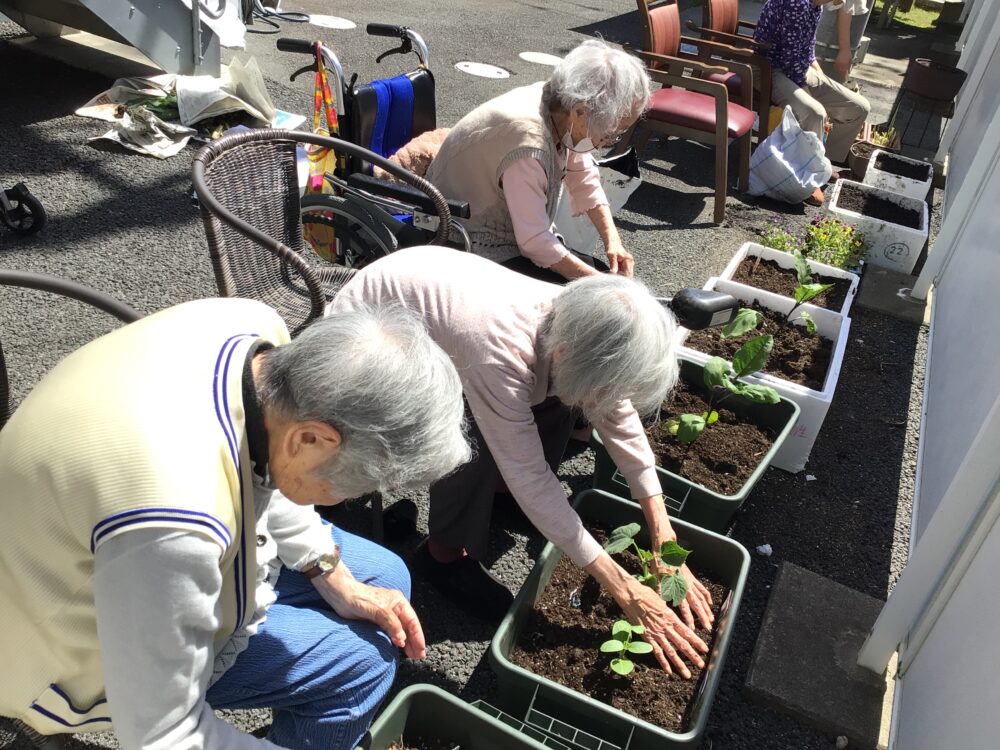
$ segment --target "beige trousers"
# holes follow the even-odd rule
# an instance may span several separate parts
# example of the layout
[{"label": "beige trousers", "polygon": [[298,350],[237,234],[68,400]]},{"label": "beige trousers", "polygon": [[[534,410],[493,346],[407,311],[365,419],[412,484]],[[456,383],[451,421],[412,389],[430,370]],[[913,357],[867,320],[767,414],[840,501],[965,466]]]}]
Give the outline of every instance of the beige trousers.
[{"label": "beige trousers", "polygon": [[806,87],[800,87],[778,70],[773,70],[772,81],[772,102],[781,108],[789,104],[802,129],[815,133],[822,142],[825,121],[828,116],[832,125],[825,144],[827,158],[834,162],[842,163],[846,160],[849,149],[865,121],[870,109],[870,103],[863,97],[830,78],[812,66],[806,72]]}]

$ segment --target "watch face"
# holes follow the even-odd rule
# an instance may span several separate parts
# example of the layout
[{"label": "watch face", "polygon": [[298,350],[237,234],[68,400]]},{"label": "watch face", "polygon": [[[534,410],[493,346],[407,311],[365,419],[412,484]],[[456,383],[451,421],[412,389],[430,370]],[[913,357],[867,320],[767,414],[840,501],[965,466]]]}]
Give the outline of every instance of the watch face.
[{"label": "watch face", "polygon": [[339,561],[338,559],[328,555],[324,555],[318,559],[316,564],[320,569],[324,573],[332,571],[336,566]]}]

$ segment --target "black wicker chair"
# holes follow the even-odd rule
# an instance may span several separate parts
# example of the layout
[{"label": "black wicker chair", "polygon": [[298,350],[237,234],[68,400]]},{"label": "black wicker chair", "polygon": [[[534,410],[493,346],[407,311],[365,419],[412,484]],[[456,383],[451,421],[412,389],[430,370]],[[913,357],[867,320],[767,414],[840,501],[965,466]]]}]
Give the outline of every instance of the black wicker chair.
[{"label": "black wicker chair", "polygon": [[323,261],[302,242],[296,148],[298,144],[324,146],[377,165],[429,198],[440,220],[433,244],[446,243],[451,215],[446,199],[428,181],[354,143],[304,132],[264,129],[247,131],[223,137],[201,148],[193,163],[193,183],[200,205],[218,290],[222,296],[238,296],[261,300],[280,312],[294,335],[322,314],[326,304],[355,271]]},{"label": "black wicker chair", "polygon": [[[86,286],[61,278],[38,273],[9,270],[0,270],[0,286],[11,286],[27,288],[53,293],[81,301],[106,312],[126,323],[134,322],[142,317],[136,310],[103,293]],[[0,343],[0,429],[6,424],[10,415],[10,396],[8,372],[2,346]]]}]

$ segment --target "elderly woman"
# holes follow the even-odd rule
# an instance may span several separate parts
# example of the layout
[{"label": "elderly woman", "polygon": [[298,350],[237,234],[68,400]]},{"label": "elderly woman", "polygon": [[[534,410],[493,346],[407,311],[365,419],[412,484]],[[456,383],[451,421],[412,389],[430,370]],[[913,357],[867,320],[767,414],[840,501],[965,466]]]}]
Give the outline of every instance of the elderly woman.
[{"label": "elderly woman", "polygon": [[[0,433],[0,484],[4,489],[4,523],[0,525],[0,645],[5,671],[0,690],[0,711],[43,735],[112,729],[125,749],[354,748],[392,682],[400,647],[412,659],[424,656],[423,631],[407,599],[410,579],[401,561],[386,549],[326,525],[312,508],[390,486],[426,485],[468,459],[460,381],[451,362],[412,315],[400,310],[346,312],[310,326],[293,342],[276,312],[250,300],[220,299],[181,304],[109,334],[69,356],[39,383]],[[245,735],[215,716],[213,708],[274,708],[268,740]]]},{"label": "elderly woman", "polygon": [[474,613],[499,619],[511,604],[511,593],[480,564],[485,556],[498,473],[531,523],[614,596],[631,622],[646,625],[647,637],[663,667],[690,676],[681,656],[700,666],[706,646],[693,631],[695,616],[707,627],[712,621],[709,592],[683,567],[691,586],[678,618],[653,590],[641,584],[615,562],[590,535],[568,502],[556,473],[573,423],[573,408],[579,408],[590,418],[642,507],[655,549],[675,536],[665,508],[651,450],[637,412],[655,410],[676,381],[678,370],[672,344],[675,328],[673,317],[637,281],[605,274],[585,277],[564,286],[540,282],[472,255],[443,248],[419,247],[399,251],[362,269],[329,304],[329,313],[337,314],[371,305],[399,303],[421,315],[433,339],[452,357],[461,378],[475,444],[475,459],[430,487],[429,538],[420,561],[434,584]]},{"label": "elderly woman", "polygon": [[469,202],[472,214],[466,224],[474,253],[544,280],[559,282],[597,273],[593,257],[574,254],[551,229],[562,184],[566,187],[575,215],[586,213],[602,238],[611,271],[631,277],[634,260],[623,246],[613,221],[592,152],[615,143],[635,122],[647,106],[650,94],[649,78],[639,60],[596,39],[579,45],[556,67],[549,81],[514,89],[474,109],[451,130],[429,168],[426,177],[447,196]]}]

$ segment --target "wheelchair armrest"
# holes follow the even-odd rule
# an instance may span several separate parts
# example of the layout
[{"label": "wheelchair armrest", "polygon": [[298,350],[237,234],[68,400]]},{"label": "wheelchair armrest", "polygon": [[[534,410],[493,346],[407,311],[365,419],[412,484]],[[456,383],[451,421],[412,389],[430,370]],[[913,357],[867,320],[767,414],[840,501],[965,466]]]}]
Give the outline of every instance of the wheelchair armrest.
[{"label": "wheelchair armrest", "polygon": [[[349,176],[347,182],[353,188],[395,200],[405,204],[413,206],[425,213],[436,215],[436,210],[433,203],[429,197],[421,191],[406,184],[381,180],[370,175],[355,173]],[[448,199],[447,203],[454,218],[468,218],[471,214],[468,202]]]}]

